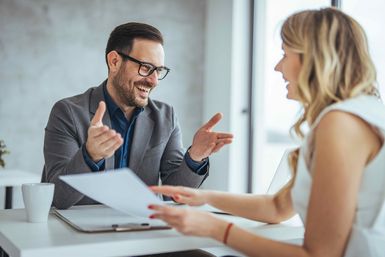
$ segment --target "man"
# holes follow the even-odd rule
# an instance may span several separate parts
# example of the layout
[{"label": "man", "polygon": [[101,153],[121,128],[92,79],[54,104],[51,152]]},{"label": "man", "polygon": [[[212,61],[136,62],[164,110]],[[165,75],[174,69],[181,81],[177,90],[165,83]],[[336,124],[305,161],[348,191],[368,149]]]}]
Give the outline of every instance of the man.
[{"label": "man", "polygon": [[57,208],[68,208],[76,204],[92,204],[96,202],[73,189],[59,179],[60,175],[92,172],[124,167],[129,167],[148,185],[164,184],[199,187],[208,175],[209,166],[208,156],[220,150],[223,146],[232,142],[232,134],[212,132],[212,128],[223,117],[219,113],[215,115],[195,133],[192,145],[186,153],[183,149],[180,127],[172,107],[164,103],[149,99],[150,92],[157,86],[159,80],[164,79],[170,70],[164,66],[163,39],[161,33],[155,28],[149,25],[140,23],[127,23],[117,27],[112,31],[107,44],[105,56],[108,69],[108,79],[97,87],[91,88],[82,94],[61,100],[55,104],[51,112],[45,133],[44,151],[45,163],[42,180],[55,183],[55,191],[53,203]]}]

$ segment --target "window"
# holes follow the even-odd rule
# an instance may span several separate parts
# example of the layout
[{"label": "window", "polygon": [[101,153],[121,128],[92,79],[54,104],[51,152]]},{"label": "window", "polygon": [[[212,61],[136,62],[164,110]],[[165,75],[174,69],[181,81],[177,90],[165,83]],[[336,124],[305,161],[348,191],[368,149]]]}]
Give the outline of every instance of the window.
[{"label": "window", "polygon": [[281,158],[286,149],[295,145],[289,134],[289,129],[296,120],[299,109],[299,105],[295,102],[286,98],[286,90],[284,82],[280,73],[274,71],[274,67],[281,57],[282,53],[281,49],[280,28],[285,18],[294,12],[305,9],[313,9],[323,7],[327,7],[331,5],[331,0],[301,0],[293,1],[271,0],[265,1],[255,1],[255,14],[254,65],[253,85],[254,89],[253,98],[253,129],[254,140],[253,145],[253,162],[252,189],[253,193],[265,193],[269,185]]},{"label": "window", "polygon": [[343,0],[341,7],[343,11],[350,15],[362,25],[367,35],[370,53],[374,63],[377,69],[377,79],[379,86],[380,92],[383,99],[385,95],[385,73],[380,70],[381,68],[385,67],[385,54],[383,32],[383,24],[385,24],[385,17],[383,11],[385,8],[385,2],[381,0],[362,1],[354,0]]}]

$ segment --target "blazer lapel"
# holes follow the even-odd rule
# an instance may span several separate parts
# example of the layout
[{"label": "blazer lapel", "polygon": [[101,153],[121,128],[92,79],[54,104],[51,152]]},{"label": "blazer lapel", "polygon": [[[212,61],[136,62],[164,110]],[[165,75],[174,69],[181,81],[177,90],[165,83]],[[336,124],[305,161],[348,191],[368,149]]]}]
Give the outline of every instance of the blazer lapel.
[{"label": "blazer lapel", "polygon": [[[93,117],[98,107],[100,101],[105,101],[103,90],[104,85],[106,85],[107,81],[106,79],[102,84],[95,88],[90,98],[90,104],[89,108],[90,112],[90,121]],[[109,170],[114,169],[115,163],[114,159],[114,155],[110,156],[112,157],[106,159],[105,162],[105,170]],[[106,110],[102,120],[103,124],[111,128],[111,119],[108,110]]]},{"label": "blazer lapel", "polygon": [[145,152],[148,147],[154,126],[154,122],[149,116],[150,110],[147,106],[142,114],[139,115],[136,120],[134,133],[133,140],[131,144],[130,156],[129,163],[129,168],[133,170],[136,174],[139,172],[143,159]]}]

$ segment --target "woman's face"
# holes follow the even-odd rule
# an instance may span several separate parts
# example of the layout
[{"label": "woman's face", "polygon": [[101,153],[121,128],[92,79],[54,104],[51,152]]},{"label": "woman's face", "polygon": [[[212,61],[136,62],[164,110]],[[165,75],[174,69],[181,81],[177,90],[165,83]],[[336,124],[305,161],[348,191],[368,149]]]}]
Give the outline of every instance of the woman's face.
[{"label": "woman's face", "polygon": [[288,99],[299,100],[297,90],[298,86],[298,78],[299,74],[302,64],[301,65],[300,55],[294,52],[283,43],[282,48],[284,52],[283,56],[280,60],[275,67],[275,71],[281,72],[284,80],[287,84],[286,87],[288,91],[287,96]]}]

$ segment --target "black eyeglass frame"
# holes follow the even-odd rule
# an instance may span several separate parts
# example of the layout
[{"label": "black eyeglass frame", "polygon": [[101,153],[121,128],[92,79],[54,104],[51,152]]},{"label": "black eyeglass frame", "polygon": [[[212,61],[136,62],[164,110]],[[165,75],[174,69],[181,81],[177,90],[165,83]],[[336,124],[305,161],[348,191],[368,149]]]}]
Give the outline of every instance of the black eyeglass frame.
[{"label": "black eyeglass frame", "polygon": [[[150,63],[141,61],[123,53],[116,51],[117,53],[125,59],[127,59],[138,64],[139,64],[138,73],[139,75],[143,77],[147,77],[151,75],[155,70],[158,71],[165,70],[166,72],[163,77],[159,77],[158,75],[158,80],[162,80],[167,76],[171,69],[165,66],[158,66],[158,67]],[[141,74],[141,69],[143,65],[149,66],[151,67],[147,75]],[[160,74],[159,72],[158,74]]]}]

